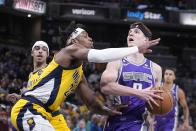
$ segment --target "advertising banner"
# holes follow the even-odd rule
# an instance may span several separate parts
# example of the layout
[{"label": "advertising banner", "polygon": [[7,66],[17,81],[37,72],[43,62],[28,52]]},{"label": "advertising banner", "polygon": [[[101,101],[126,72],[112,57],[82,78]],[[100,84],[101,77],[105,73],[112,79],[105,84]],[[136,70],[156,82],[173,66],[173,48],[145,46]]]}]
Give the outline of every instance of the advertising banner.
[{"label": "advertising banner", "polygon": [[108,14],[109,16],[108,12],[109,12],[107,8],[95,7],[90,7],[78,6],[64,5],[62,6],[61,7],[60,12],[60,16],[63,17],[83,17],[94,18],[103,19],[108,18]]},{"label": "advertising banner", "polygon": [[40,14],[44,14],[46,10],[46,3],[42,1],[36,0],[14,0],[13,8],[17,10],[19,10],[32,13]]},{"label": "advertising banner", "polygon": [[133,20],[143,20],[152,21],[163,22],[167,21],[168,17],[168,13],[167,11],[155,10],[137,10],[123,9],[121,13],[121,17],[122,19]]},{"label": "advertising banner", "polygon": [[4,5],[5,1],[6,0],[0,0],[0,5]]}]

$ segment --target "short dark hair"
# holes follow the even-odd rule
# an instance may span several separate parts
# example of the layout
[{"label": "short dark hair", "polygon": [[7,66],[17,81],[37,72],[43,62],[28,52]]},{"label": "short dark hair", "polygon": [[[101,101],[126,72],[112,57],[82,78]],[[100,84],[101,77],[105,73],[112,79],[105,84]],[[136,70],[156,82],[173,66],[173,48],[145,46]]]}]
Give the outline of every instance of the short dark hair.
[{"label": "short dark hair", "polygon": [[177,72],[176,68],[171,67],[167,67],[164,69],[164,73],[166,70],[170,70],[173,71],[176,76],[176,70]]},{"label": "short dark hair", "polygon": [[144,34],[148,39],[149,37],[149,41],[152,37],[152,32],[150,30],[144,23],[140,22],[136,22],[130,25],[130,29],[135,28],[139,28]]},{"label": "short dark hair", "polygon": [[81,28],[85,30],[87,28],[82,24],[74,22],[76,21],[71,21],[69,25],[64,29],[63,30],[60,26],[59,28],[59,32],[61,36],[61,40],[63,44],[66,43],[67,45],[67,40],[69,39],[71,35],[77,28]]}]

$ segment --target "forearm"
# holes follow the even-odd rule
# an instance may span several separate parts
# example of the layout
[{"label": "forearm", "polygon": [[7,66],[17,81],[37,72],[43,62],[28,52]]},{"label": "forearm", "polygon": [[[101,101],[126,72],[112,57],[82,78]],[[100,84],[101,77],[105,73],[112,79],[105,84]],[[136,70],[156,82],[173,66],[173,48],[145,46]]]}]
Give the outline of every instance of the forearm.
[{"label": "forearm", "polygon": [[125,86],[118,84],[115,82],[111,82],[107,84],[102,84],[101,87],[101,91],[105,94],[117,95],[122,96],[127,96],[134,95],[136,96],[138,91],[139,90],[135,89]]},{"label": "forearm", "polygon": [[185,122],[189,123],[189,111],[188,107],[184,107],[183,109],[184,121]]},{"label": "forearm", "polygon": [[114,61],[122,58],[131,54],[137,53],[138,51],[138,47],[136,46],[132,47],[128,47],[120,48],[110,48],[101,50],[91,49],[88,54],[88,60],[89,62],[102,63]]}]

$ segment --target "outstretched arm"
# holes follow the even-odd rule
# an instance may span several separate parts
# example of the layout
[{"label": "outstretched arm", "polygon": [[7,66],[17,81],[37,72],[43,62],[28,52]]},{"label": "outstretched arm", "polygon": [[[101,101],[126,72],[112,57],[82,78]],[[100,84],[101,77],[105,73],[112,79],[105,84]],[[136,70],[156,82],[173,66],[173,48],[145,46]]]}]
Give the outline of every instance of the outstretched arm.
[{"label": "outstretched arm", "polygon": [[150,47],[158,44],[160,40],[161,39],[155,39],[157,40],[147,41],[146,41],[140,45],[132,47],[116,48],[109,48],[101,50],[94,49],[90,49],[79,47],[76,45],[71,45],[64,48],[59,52],[55,55],[55,59],[57,63],[63,66],[68,66],[70,61],[74,59],[83,60],[85,60],[89,62],[102,63],[110,62],[116,60],[120,59],[131,54],[133,54],[139,52],[145,53],[147,52],[151,52],[150,48],[149,50]]},{"label": "outstretched arm", "polygon": [[[150,48],[149,50],[150,47],[158,44],[160,40],[161,39],[157,39],[150,41],[146,41],[140,45],[132,47],[116,48],[109,48],[101,50],[93,49],[89,49],[89,51],[87,55],[84,59],[90,61],[88,62],[102,63],[109,62],[120,59],[131,54],[134,54],[138,52],[142,53],[151,52]],[[81,52],[85,52],[81,50],[78,50],[78,52],[73,52],[72,50],[73,56],[75,56],[77,58],[81,58],[82,54]]]},{"label": "outstretched arm", "polygon": [[112,110],[106,106],[99,100],[95,94],[95,92],[91,90],[88,86],[88,84],[84,75],[83,78],[78,88],[77,89],[77,93],[80,97],[90,110],[96,113],[98,113],[104,115],[121,115],[121,112],[117,111],[118,110]]}]

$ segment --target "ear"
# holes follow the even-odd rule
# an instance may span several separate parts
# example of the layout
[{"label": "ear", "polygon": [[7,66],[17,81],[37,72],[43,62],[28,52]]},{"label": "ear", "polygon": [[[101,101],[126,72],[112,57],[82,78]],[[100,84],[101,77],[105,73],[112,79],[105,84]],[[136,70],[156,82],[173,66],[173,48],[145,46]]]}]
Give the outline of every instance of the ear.
[{"label": "ear", "polygon": [[176,80],[176,75],[174,75],[174,80]]},{"label": "ear", "polygon": [[74,44],[78,43],[78,40],[77,39],[73,39],[70,41]]},{"label": "ear", "polygon": [[33,56],[33,51],[31,51],[31,56]]}]

